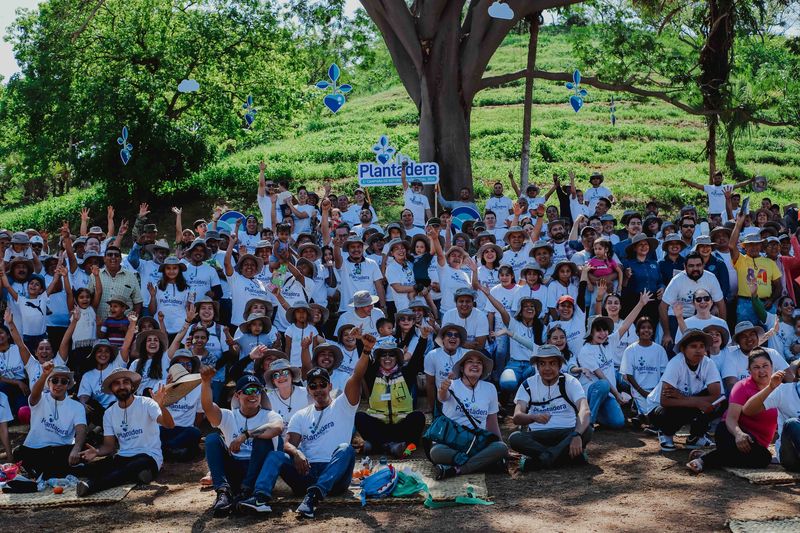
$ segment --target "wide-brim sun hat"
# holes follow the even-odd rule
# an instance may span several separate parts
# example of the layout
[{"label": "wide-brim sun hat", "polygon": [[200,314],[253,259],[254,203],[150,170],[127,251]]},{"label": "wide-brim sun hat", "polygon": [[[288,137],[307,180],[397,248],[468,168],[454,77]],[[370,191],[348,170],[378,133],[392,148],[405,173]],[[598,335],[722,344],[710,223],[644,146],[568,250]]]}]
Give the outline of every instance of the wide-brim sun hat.
[{"label": "wide-brim sun hat", "polygon": [[259,298],[253,298],[248,300],[245,306],[242,318],[246,320],[252,313],[252,308],[256,303],[260,303],[265,306],[265,316],[271,317],[274,309],[273,303]]},{"label": "wide-brim sun hat", "polygon": [[373,355],[376,361],[380,359],[383,354],[387,353],[393,355],[396,361],[396,365],[402,365],[404,357],[404,353],[403,349],[398,347],[395,342],[388,342],[381,345],[376,346],[373,350]]},{"label": "wide-brim sun hat", "polygon": [[764,330],[759,325],[755,325],[748,321],[742,321],[737,323],[735,327],[733,336],[733,340],[738,344],[738,339],[740,335],[746,332],[755,330],[759,338],[764,334]]},{"label": "wide-brim sun hat", "polygon": [[679,234],[675,233],[667,236],[664,240],[661,245],[661,249],[665,252],[667,251],[667,247],[672,244],[679,244],[681,249],[681,250],[685,249],[688,245],[684,242]]},{"label": "wide-brim sun hat", "polygon": [[463,365],[468,358],[473,357],[479,357],[482,362],[482,373],[480,379],[485,380],[491,373],[493,369],[493,361],[487,356],[481,352],[476,350],[468,350],[463,355],[453,366],[452,371],[455,378],[461,378]]},{"label": "wide-brim sun hat", "polygon": [[731,338],[730,333],[727,328],[717,324],[711,324],[704,327],[702,331],[709,334],[713,330],[719,332],[722,338],[722,343],[721,345],[723,348],[729,344]]},{"label": "wide-brim sun hat", "polygon": [[307,311],[309,317],[310,319],[311,308],[309,304],[304,301],[299,301],[289,308],[286,312],[286,319],[289,324],[294,324],[296,319],[295,316],[297,311],[303,309]]},{"label": "wide-brim sun hat", "polygon": [[520,321],[522,316],[522,309],[523,305],[527,302],[533,302],[535,310],[535,317],[538,317],[540,315],[542,308],[542,303],[537,299],[533,297],[529,296],[520,299],[518,303],[519,304],[519,308],[513,317],[518,321]]},{"label": "wide-brim sun hat", "polygon": [[438,346],[443,346],[443,341],[444,335],[447,331],[454,330],[458,332],[462,343],[466,342],[467,336],[467,332],[465,328],[456,324],[449,323],[451,324],[446,324],[441,327],[436,337],[435,341]]},{"label": "wide-brim sun hat", "polygon": [[249,253],[245,253],[238,260],[235,266],[235,271],[240,274],[242,265],[247,259],[253,260],[256,264],[256,271],[259,272],[263,271],[264,264],[263,260],[259,257]]},{"label": "wide-brim sun hat", "polygon": [[327,350],[333,353],[334,358],[334,362],[329,371],[332,371],[339,367],[343,360],[343,352],[337,345],[327,342],[323,342],[314,348],[311,359],[312,366],[319,366],[317,362],[320,353]]},{"label": "wide-brim sun hat", "polygon": [[606,326],[603,328],[609,332],[609,336],[614,331],[615,327],[614,321],[610,317],[599,315],[594,315],[591,319],[587,325],[586,330],[584,337],[584,341],[589,341],[592,336],[594,326]]},{"label": "wide-brim sun hat", "polygon": [[[143,346],[148,336],[157,336],[161,346],[160,351],[162,352],[167,350],[169,346],[168,338],[166,333],[158,328],[154,330],[150,330],[139,332],[136,336],[133,344],[132,355],[137,357],[146,353]],[[157,353],[156,356],[161,357],[161,353]]]},{"label": "wide-brim sun hat", "polygon": [[135,371],[125,368],[119,367],[114,369],[103,379],[102,386],[102,392],[109,394],[113,394],[110,388],[111,383],[117,379],[122,378],[129,378],[132,384],[132,393],[135,393],[142,381],[142,376]]},{"label": "wide-brim sun hat", "polygon": [[159,272],[163,273],[166,266],[178,266],[181,272],[186,272],[187,268],[187,265],[175,256],[169,256],[159,265],[158,270]]},{"label": "wide-brim sun hat", "polygon": [[631,239],[631,243],[625,248],[626,255],[630,258],[635,255],[635,250],[636,246],[642,242],[646,241],[650,246],[650,252],[654,251],[658,247],[658,243],[657,239],[648,236],[643,232],[638,234]]},{"label": "wide-brim sun hat", "polygon": [[72,388],[75,384],[74,373],[66,366],[60,365],[56,365],[53,369],[48,377],[48,384],[51,379],[56,376],[63,376],[68,378],[69,382],[66,388],[68,389]]},{"label": "wide-brim sun hat", "polygon": [[267,377],[265,385],[265,388],[269,390],[276,390],[277,388],[272,377],[272,373],[283,370],[290,370],[291,382],[294,383],[301,381],[301,373],[300,368],[292,367],[287,359],[280,358],[275,360],[270,364],[269,368],[265,370]]},{"label": "wide-brim sun hat", "polygon": [[535,364],[535,359],[553,358],[551,357],[559,358],[563,364],[566,360],[564,354],[556,346],[549,344],[543,344],[536,349],[531,355],[530,360],[531,364]]},{"label": "wide-brim sun hat", "polygon": [[[165,406],[172,405],[184,397],[201,384],[202,379],[200,373],[191,373],[181,365],[172,364],[169,369],[168,374],[172,377],[172,381],[164,386],[165,390],[165,397],[164,402]],[[173,358],[180,357],[188,357],[184,354],[179,354],[177,351]],[[195,355],[193,357],[199,360]]]},{"label": "wide-brim sun hat", "polygon": [[330,312],[328,308],[320,304],[316,303],[311,303],[310,306],[312,310],[316,309],[320,312],[321,316],[321,323],[323,324],[327,323],[330,315]]},{"label": "wide-brim sun hat", "polygon": [[353,296],[352,301],[348,305],[348,307],[358,308],[361,307],[366,307],[371,305],[375,305],[379,301],[379,297],[371,294],[367,291],[357,291]]},{"label": "wide-brim sun hat", "polygon": [[692,328],[685,331],[681,339],[677,344],[677,351],[682,352],[687,344],[700,340],[705,344],[707,351],[711,346],[711,336],[699,329]]},{"label": "wide-brim sun hat", "polygon": [[269,332],[271,330],[272,326],[271,320],[266,315],[259,313],[253,313],[248,316],[246,321],[242,322],[239,326],[239,330],[243,333],[249,333],[250,328],[253,323],[257,322],[261,322],[263,328],[262,332],[265,333]]},{"label": "wide-brim sun hat", "polygon": [[501,247],[492,242],[490,242],[482,245],[478,250],[476,254],[476,257],[479,261],[483,259],[483,255],[487,250],[491,249],[495,251],[497,257],[495,262],[499,262],[503,256],[503,251]]}]

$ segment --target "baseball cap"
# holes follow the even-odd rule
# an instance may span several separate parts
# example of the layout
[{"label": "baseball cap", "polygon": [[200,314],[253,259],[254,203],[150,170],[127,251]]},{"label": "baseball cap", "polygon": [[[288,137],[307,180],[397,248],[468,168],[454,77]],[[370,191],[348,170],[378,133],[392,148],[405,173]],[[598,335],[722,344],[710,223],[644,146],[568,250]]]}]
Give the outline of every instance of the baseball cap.
[{"label": "baseball cap", "polygon": [[326,383],[330,383],[330,376],[329,372],[325,369],[320,367],[314,367],[306,376],[306,382],[310,384],[312,380],[317,379],[323,380]]},{"label": "baseball cap", "polygon": [[264,385],[260,379],[254,375],[245,375],[237,380],[236,385],[236,391],[238,392],[243,390],[251,386],[256,386],[263,389]]},{"label": "baseball cap", "polygon": [[568,302],[573,304],[573,306],[575,302],[574,298],[570,295],[563,295],[557,299],[557,305],[558,305],[564,302]]}]

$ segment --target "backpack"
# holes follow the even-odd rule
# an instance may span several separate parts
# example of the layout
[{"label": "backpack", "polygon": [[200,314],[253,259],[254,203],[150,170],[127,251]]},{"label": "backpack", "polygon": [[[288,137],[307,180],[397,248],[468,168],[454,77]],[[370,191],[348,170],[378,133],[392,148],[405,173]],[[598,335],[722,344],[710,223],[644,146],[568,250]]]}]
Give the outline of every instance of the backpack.
[{"label": "backpack", "polygon": [[387,467],[380,469],[361,480],[361,494],[360,494],[362,506],[365,506],[367,498],[381,498],[389,496],[395,488],[398,482],[398,473],[393,465],[388,465]]},{"label": "backpack", "polygon": [[566,392],[566,378],[564,374],[560,374],[557,383],[560,395],[543,402],[533,402],[532,396],[528,380],[523,381],[523,386],[529,397],[529,405],[539,406],[548,404],[557,399],[562,398],[571,406],[577,417],[578,410],[576,405],[569,397]]}]

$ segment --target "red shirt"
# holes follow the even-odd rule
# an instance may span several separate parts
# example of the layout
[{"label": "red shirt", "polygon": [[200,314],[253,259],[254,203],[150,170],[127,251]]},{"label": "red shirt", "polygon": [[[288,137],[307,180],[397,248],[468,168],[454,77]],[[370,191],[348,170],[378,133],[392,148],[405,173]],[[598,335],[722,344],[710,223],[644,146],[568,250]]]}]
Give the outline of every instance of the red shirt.
[{"label": "red shirt", "polygon": [[[754,437],[758,444],[766,448],[772,441],[776,432],[777,426],[777,409],[774,408],[763,411],[755,416],[747,416],[742,413],[739,417],[738,424],[743,431]],[[750,375],[748,377],[736,383],[731,392],[729,402],[743,406],[749,398],[757,394],[760,390],[758,386],[754,381]],[[727,410],[722,419],[723,423],[727,419]]]}]

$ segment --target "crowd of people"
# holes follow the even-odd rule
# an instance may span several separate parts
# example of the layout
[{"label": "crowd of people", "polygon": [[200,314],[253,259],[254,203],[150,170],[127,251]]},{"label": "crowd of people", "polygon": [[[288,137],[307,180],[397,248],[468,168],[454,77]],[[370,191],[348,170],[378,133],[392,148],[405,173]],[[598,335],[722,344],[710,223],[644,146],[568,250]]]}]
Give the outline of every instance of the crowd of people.
[{"label": "crowd of people", "polygon": [[[0,231],[0,317],[0,441],[7,460],[19,461],[30,478],[78,476],[78,497],[125,483],[148,483],[158,475],[164,461],[190,461],[204,452],[209,474],[203,481],[215,489],[214,516],[237,512],[268,513],[276,480],[281,477],[303,501],[296,512],[310,519],[321,501],[350,487],[357,453],[403,457],[419,444],[441,479],[482,471],[506,472],[509,448],[521,454],[520,471],[585,463],[596,428],[629,428],[654,434],[663,453],[676,451],[675,433],[688,424],[689,469],[696,473],[724,466],[766,467],[772,463],[800,472],[800,323],[796,309],[800,264],[797,206],[777,206],[766,198],[751,208],[738,192],[753,180],[727,185],[718,171],[706,184],[684,182],[707,193],[708,205],[663,215],[655,201],[616,217],[610,213],[616,199],[600,173],[591,174],[585,191],[556,177],[545,188],[532,184],[508,198],[502,182],[495,182],[478,220],[454,220],[451,208],[479,206],[467,186],[454,201],[439,197],[433,209],[420,181],[402,181],[404,207],[398,221],[381,221],[365,190],[335,194],[327,184],[320,193],[267,180],[261,162],[256,200],[259,211],[231,225],[221,223],[222,208],[184,228],[181,208],[172,208],[177,230],[172,243],[157,229],[167,218],[142,204],[132,226],[108,208],[106,229],[90,225],[90,212],[82,211],[80,229],[64,223],[56,239],[39,230]],[[7,424],[30,423],[24,442],[12,449]],[[503,423],[517,426],[506,439],[501,431]],[[777,435],[776,456],[769,450]]]}]

